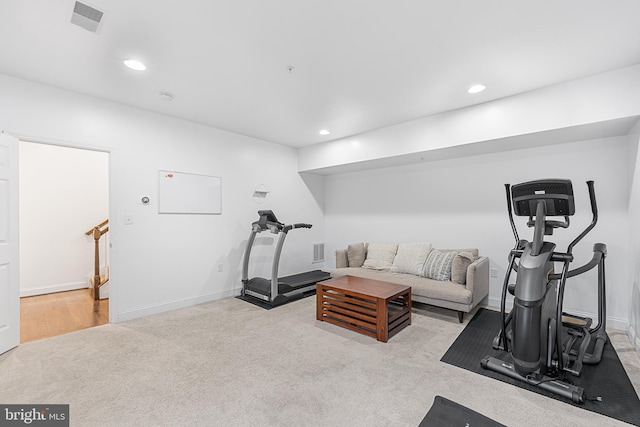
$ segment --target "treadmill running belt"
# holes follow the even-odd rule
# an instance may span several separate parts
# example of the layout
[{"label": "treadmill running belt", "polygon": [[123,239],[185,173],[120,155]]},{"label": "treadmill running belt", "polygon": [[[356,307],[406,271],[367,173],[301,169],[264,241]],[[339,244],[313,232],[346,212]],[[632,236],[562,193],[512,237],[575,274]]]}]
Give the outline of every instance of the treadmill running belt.
[{"label": "treadmill running belt", "polygon": [[315,283],[319,281],[326,280],[330,278],[330,273],[319,270],[314,270],[307,272],[301,273],[279,278],[278,279],[279,284],[289,286],[293,288]]}]

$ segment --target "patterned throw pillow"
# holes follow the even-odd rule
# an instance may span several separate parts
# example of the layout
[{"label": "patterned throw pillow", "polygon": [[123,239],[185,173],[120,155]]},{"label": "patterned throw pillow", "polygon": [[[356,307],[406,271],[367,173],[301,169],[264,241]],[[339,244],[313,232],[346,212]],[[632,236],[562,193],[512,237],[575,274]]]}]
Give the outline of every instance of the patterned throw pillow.
[{"label": "patterned throw pillow", "polygon": [[441,281],[449,281],[451,278],[451,270],[453,259],[457,256],[457,251],[445,252],[433,249],[429,254],[425,263],[423,275],[428,278]]},{"label": "patterned throw pillow", "polygon": [[416,275],[422,275],[423,268],[428,255],[431,249],[431,243],[400,243],[391,268],[391,272],[406,273]]},{"label": "patterned throw pillow", "polygon": [[392,266],[393,261],[396,254],[398,245],[396,244],[391,244],[369,243],[367,250],[366,259],[362,267],[377,270],[389,270]]}]

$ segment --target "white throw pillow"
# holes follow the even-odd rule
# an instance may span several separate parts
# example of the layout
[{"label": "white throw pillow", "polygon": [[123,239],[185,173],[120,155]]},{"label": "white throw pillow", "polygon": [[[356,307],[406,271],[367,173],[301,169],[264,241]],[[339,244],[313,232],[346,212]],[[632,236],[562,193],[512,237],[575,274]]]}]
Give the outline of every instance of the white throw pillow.
[{"label": "white throw pillow", "polygon": [[422,275],[423,269],[428,255],[431,250],[431,243],[400,243],[394,260],[391,268],[391,272],[404,273],[416,275]]},{"label": "white throw pillow", "polygon": [[398,245],[396,244],[390,244],[370,243],[367,249],[367,253],[365,261],[362,267],[377,270],[389,270],[392,266],[393,261],[397,251]]}]

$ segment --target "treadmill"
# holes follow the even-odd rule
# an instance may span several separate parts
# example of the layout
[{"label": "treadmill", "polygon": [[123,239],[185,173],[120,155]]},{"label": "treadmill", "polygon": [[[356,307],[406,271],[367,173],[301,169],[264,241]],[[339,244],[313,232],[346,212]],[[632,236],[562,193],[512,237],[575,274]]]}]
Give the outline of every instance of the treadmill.
[{"label": "treadmill", "polygon": [[[288,225],[279,222],[272,210],[258,210],[259,220],[252,224],[252,230],[248,240],[243,262],[242,279],[243,287],[239,298],[264,308],[268,309],[315,294],[317,282],[329,279],[330,273],[319,270],[315,270],[296,274],[284,277],[278,277],[279,260],[285,239],[289,231],[300,228],[311,228],[312,224],[300,223]],[[273,259],[271,279],[257,277],[248,279],[248,271],[250,256],[254,241],[257,234],[264,231],[268,231],[279,236]]]}]

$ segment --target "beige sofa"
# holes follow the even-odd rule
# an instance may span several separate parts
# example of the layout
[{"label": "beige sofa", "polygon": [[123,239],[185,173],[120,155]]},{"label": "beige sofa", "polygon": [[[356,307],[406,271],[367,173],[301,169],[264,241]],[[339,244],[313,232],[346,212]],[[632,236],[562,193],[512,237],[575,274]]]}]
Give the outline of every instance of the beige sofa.
[{"label": "beige sofa", "polygon": [[412,287],[412,300],[418,302],[458,311],[459,322],[463,321],[464,313],[468,313],[488,295],[489,285],[489,261],[487,257],[479,256],[478,249],[432,249],[429,243],[393,245],[370,243],[351,244],[347,249],[336,250],[336,269],[331,271],[331,277],[337,277],[347,275],[383,281]]}]

